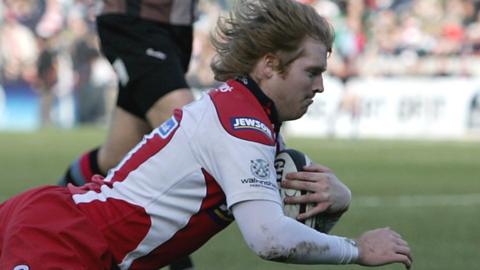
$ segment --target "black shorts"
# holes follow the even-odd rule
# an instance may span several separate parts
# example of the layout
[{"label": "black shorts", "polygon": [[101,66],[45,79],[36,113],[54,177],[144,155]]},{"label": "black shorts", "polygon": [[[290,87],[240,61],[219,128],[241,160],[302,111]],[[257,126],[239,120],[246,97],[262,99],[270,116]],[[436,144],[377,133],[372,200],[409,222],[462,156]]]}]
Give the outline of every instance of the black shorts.
[{"label": "black shorts", "polygon": [[118,106],[139,117],[145,119],[146,114],[156,101],[168,93],[176,89],[188,87],[185,77],[191,56],[193,33],[192,26],[173,26],[126,15],[110,14],[97,17],[97,28],[100,39],[102,53],[112,64],[117,73],[119,80],[119,91],[117,101]]}]

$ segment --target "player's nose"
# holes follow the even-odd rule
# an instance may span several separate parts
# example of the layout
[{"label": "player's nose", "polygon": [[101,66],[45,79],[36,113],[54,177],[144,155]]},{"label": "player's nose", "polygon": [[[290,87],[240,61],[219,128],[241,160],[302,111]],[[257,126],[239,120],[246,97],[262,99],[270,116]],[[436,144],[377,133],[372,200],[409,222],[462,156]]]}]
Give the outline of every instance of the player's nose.
[{"label": "player's nose", "polygon": [[314,94],[319,93],[325,92],[324,91],[323,77],[324,76],[320,75],[316,77],[313,84],[313,90]]}]

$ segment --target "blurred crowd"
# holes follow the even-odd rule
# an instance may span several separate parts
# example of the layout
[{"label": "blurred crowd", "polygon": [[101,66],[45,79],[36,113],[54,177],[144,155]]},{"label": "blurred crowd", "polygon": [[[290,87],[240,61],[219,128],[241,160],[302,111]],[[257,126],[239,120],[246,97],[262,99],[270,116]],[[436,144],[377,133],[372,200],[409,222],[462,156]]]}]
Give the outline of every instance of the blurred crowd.
[{"label": "blurred crowd", "polygon": [[331,20],[336,30],[336,49],[332,57],[332,63],[329,67],[331,74],[345,80],[353,76],[469,76],[480,75],[480,0],[352,0],[344,1],[314,0],[302,0],[315,6],[319,12]]},{"label": "blurred crowd", "polygon": [[74,1],[52,0],[1,0],[0,5],[0,83],[6,91],[10,89],[23,89],[26,85],[39,95],[41,126],[47,126],[52,124],[52,109],[54,105],[67,107],[62,116],[73,115],[73,122],[83,123],[100,121],[105,115],[106,98],[107,89],[115,87],[115,77],[107,61],[99,54],[94,22],[95,6],[93,0]]},{"label": "blurred crowd", "polygon": [[[345,82],[354,77],[383,76],[473,76],[480,75],[480,0],[297,0],[313,6],[334,25],[336,33],[335,47],[330,59],[328,74]],[[29,85],[40,97],[42,123],[49,125],[51,104],[63,99],[75,106],[75,121],[79,123],[95,122],[105,117],[111,98],[116,92],[115,74],[99,52],[94,19],[100,0],[0,0],[0,87],[7,88],[23,83]],[[213,53],[208,41],[208,34],[218,15],[229,7],[229,1],[200,0],[198,19],[195,25],[194,49],[188,78],[194,88],[203,89],[216,84],[208,65]]]}]

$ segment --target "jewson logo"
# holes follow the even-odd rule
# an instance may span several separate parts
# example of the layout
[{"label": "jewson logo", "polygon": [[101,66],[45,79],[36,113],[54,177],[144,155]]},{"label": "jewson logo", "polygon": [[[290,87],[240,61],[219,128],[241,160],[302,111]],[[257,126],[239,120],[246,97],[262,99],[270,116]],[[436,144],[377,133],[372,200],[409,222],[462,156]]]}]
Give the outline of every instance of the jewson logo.
[{"label": "jewson logo", "polygon": [[159,126],[158,131],[160,137],[164,139],[168,137],[171,133],[178,125],[178,123],[176,119],[175,119],[173,115],[172,117]]},{"label": "jewson logo", "polygon": [[231,118],[231,124],[233,128],[233,129],[238,130],[247,129],[251,129],[259,131],[263,133],[269,137],[270,138],[272,138],[272,134],[270,129],[262,122],[257,119],[249,117],[234,117],[236,118]]}]

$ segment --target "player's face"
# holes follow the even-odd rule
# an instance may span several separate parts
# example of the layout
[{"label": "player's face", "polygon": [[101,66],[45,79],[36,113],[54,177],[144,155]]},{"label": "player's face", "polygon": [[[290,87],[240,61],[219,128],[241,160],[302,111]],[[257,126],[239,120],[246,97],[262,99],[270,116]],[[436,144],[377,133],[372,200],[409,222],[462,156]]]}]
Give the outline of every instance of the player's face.
[{"label": "player's face", "polygon": [[269,80],[267,94],[274,102],[278,111],[279,116],[279,120],[284,121],[297,119],[305,114],[309,106],[313,103],[313,99],[316,93],[321,93],[324,89],[322,73],[326,70],[327,62],[327,50],[325,45],[320,41],[309,38],[302,42],[303,52],[299,58],[298,58],[289,65],[285,73],[281,74],[275,71]]}]

